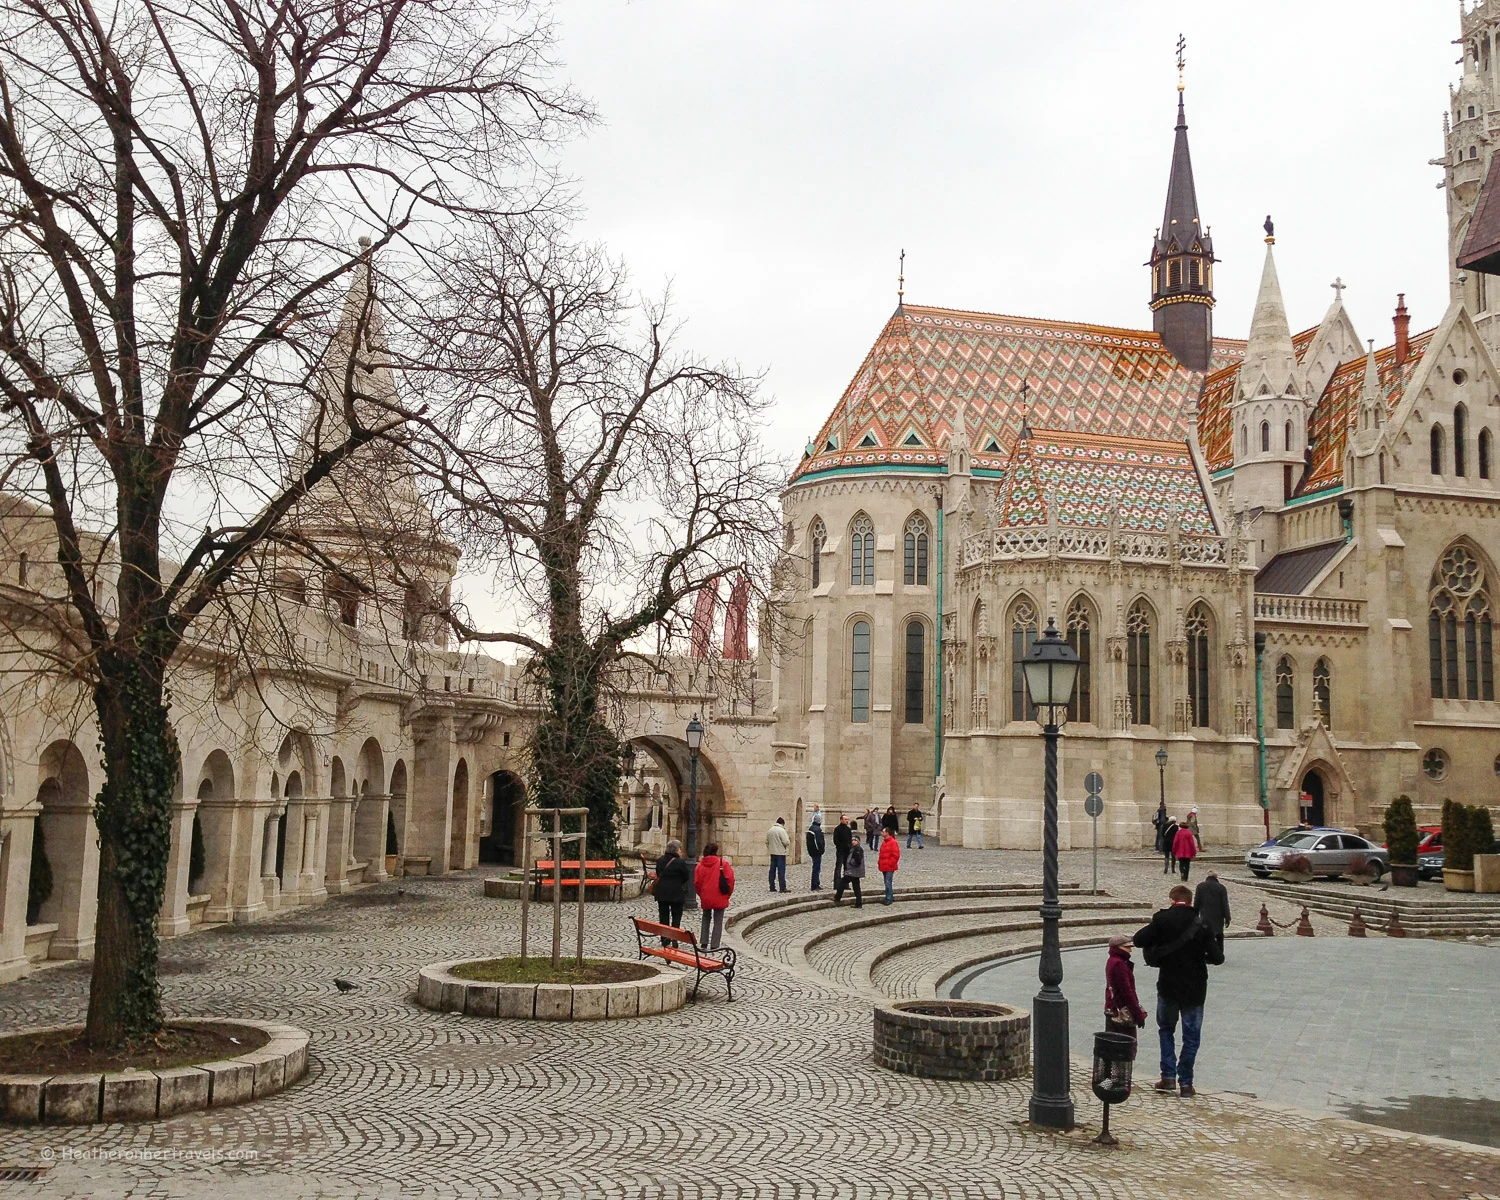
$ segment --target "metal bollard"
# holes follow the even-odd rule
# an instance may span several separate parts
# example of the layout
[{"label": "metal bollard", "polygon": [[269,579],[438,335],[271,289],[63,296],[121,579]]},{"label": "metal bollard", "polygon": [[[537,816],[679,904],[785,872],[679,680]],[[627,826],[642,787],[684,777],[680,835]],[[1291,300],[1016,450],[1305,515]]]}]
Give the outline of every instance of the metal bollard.
[{"label": "metal bollard", "polygon": [[1348,929],[1348,936],[1362,938],[1367,937],[1367,926],[1357,905],[1354,909]]},{"label": "metal bollard", "polygon": [[1388,937],[1406,938],[1407,934],[1400,921],[1398,908],[1393,906],[1389,922],[1386,931]]},{"label": "metal bollard", "polygon": [[1315,936],[1308,909],[1305,904],[1302,909],[1302,912],[1295,932],[1297,936],[1310,937]]},{"label": "metal bollard", "polygon": [[1274,928],[1270,920],[1267,906],[1263,904],[1260,910],[1260,915],[1259,922],[1256,928],[1258,932],[1265,936],[1270,937],[1274,936]]}]

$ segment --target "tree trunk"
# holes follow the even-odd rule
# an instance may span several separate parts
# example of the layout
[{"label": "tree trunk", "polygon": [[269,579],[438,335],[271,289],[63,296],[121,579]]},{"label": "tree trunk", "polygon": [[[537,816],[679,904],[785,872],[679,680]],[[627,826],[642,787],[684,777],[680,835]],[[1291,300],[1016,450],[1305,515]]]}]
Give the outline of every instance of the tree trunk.
[{"label": "tree trunk", "polygon": [[106,778],[96,800],[95,817],[100,835],[98,914],[86,1037],[91,1048],[115,1047],[159,1031],[164,1021],[157,972],[158,944],[156,920],[163,898],[170,847],[170,807],[179,767],[178,747],[169,723],[163,685],[164,663],[115,651],[101,657],[95,700]]}]

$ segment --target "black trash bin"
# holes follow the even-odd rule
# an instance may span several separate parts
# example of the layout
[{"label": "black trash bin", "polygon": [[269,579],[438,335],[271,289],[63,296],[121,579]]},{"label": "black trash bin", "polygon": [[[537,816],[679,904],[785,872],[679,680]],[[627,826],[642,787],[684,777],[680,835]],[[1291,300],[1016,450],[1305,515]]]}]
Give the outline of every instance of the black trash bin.
[{"label": "black trash bin", "polygon": [[1105,1108],[1101,1132],[1095,1141],[1102,1145],[1113,1146],[1119,1144],[1109,1131],[1109,1114],[1111,1105],[1122,1102],[1128,1098],[1132,1089],[1133,1067],[1138,1042],[1130,1035],[1108,1032],[1100,1032],[1095,1035],[1091,1088]]}]

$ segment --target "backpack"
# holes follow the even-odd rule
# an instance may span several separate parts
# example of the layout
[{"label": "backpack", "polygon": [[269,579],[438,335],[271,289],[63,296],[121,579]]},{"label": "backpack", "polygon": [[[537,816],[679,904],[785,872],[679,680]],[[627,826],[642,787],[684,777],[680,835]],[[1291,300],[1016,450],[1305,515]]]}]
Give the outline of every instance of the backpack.
[{"label": "backpack", "polygon": [[733,885],[727,873],[721,865],[719,877],[719,888],[723,896],[727,898],[732,895]]},{"label": "backpack", "polygon": [[1147,966],[1160,967],[1163,960],[1185,947],[1205,928],[1199,916],[1195,915],[1191,923],[1182,934],[1165,946],[1147,945],[1142,947],[1143,958]]}]

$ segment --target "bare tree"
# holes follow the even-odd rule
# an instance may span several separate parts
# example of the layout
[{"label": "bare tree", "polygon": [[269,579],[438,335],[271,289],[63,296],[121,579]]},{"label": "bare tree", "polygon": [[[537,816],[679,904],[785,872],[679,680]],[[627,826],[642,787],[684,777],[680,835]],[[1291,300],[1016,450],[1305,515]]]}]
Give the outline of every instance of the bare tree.
[{"label": "bare tree", "polygon": [[549,84],[549,26],[527,0],[41,0],[0,0],[0,400],[10,487],[36,497],[50,525],[69,619],[56,628],[65,661],[94,696],[105,776],[95,805],[100,844],[98,924],[86,1037],[93,1046],[115,1045],[161,1027],[155,928],[169,850],[169,802],[179,762],[163,689],[167,670],[196,622],[219,601],[304,497],[364,449],[402,441],[415,414],[367,383],[367,309],[354,315],[353,351],[333,371],[321,359],[353,275],[375,248],[420,245],[437,225],[532,204],[546,171],[536,154],[547,138],[586,113],[575,97]]},{"label": "bare tree", "polygon": [[500,601],[515,618],[509,628],[485,629],[463,611],[448,614],[460,639],[513,645],[528,653],[547,706],[530,744],[538,803],[589,807],[591,851],[613,853],[621,745],[610,728],[603,700],[622,663],[656,635],[681,635],[695,593],[728,577],[768,578],[780,530],[776,499],[785,470],[760,447],[759,432],[766,406],[755,378],[677,350],[666,302],[643,302],[631,294],[621,268],[596,247],[572,243],[555,223],[532,221],[492,227],[488,239],[443,270],[449,288],[434,312],[432,359],[459,388],[446,412],[448,441],[428,462],[429,471],[443,479],[465,550],[494,562]]}]

